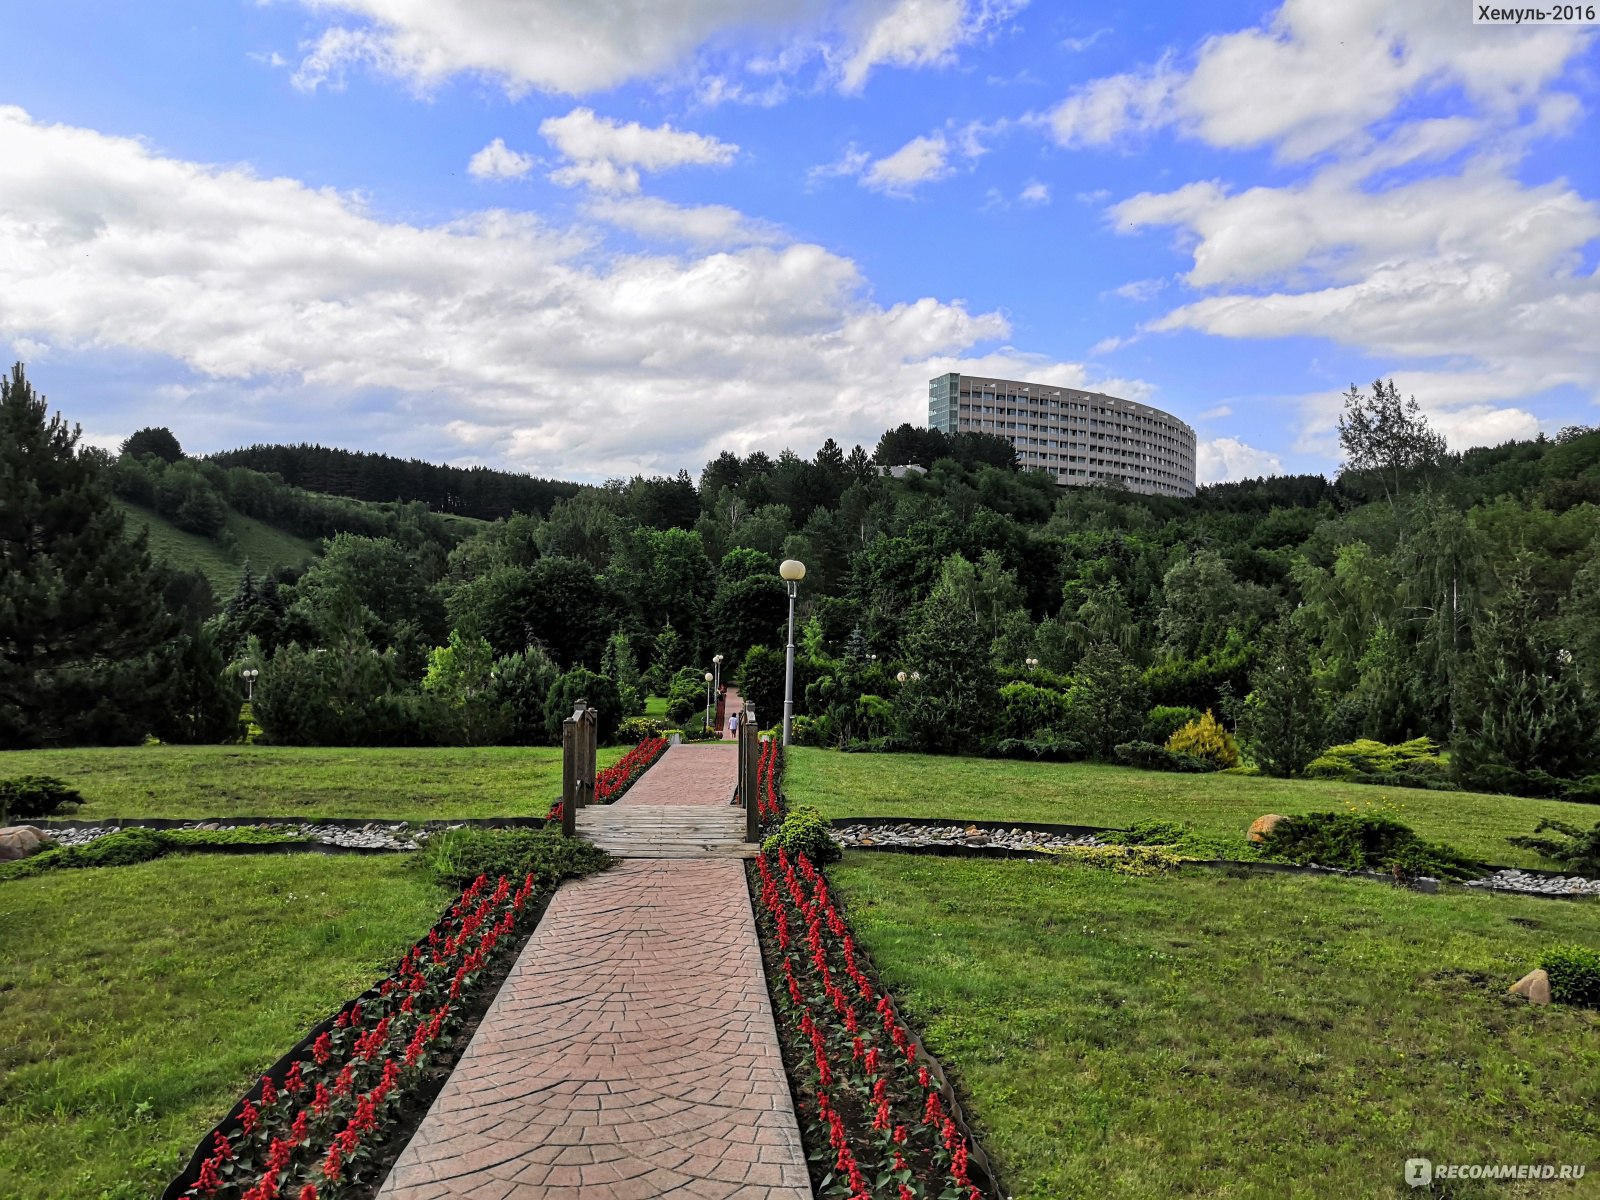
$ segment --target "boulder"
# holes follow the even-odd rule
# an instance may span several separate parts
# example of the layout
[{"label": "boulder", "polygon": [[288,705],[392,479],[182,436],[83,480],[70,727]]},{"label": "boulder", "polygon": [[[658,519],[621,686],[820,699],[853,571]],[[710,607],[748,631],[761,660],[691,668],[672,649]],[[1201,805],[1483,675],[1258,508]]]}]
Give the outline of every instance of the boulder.
[{"label": "boulder", "polygon": [[1508,988],[1508,994],[1524,996],[1530,1003],[1538,1005],[1547,1005],[1551,1003],[1551,996],[1548,973],[1544,970],[1540,969],[1530,972]]},{"label": "boulder", "polygon": [[1247,835],[1248,840],[1252,842],[1261,842],[1278,824],[1287,819],[1285,816],[1277,814],[1267,814],[1258,818],[1250,825]]},{"label": "boulder", "polygon": [[0,829],[0,861],[12,861],[22,859],[54,845],[53,841],[42,830],[32,826],[14,826]]}]

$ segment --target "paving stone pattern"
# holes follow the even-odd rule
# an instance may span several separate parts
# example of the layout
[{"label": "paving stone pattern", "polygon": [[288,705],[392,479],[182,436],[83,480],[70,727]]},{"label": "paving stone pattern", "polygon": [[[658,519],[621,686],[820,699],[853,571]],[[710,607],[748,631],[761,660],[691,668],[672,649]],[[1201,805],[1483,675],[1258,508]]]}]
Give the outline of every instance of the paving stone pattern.
[{"label": "paving stone pattern", "polygon": [[683,743],[669,747],[661,757],[612,807],[643,807],[729,804],[735,787],[737,772],[737,748],[734,744],[702,743]]},{"label": "paving stone pattern", "polygon": [[[804,1200],[813,1194],[778,1045],[741,863],[712,859],[637,860],[562,886],[452,1075],[380,1191],[380,1200],[573,1200],[604,1197],[613,1200]],[[725,804],[735,768],[732,748],[678,746],[669,751],[613,810],[650,787],[653,805],[688,802],[666,798],[686,791]]]}]

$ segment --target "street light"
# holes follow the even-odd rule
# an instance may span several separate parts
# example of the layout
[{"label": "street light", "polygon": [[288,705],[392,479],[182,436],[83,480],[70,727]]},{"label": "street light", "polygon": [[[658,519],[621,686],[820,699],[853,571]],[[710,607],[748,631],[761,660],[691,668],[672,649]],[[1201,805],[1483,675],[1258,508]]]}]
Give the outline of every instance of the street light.
[{"label": "street light", "polygon": [[720,668],[724,658],[723,654],[719,653],[713,656],[714,680],[713,686],[714,694],[721,695],[720,680]]},{"label": "street light", "polygon": [[253,683],[259,675],[259,670],[252,668],[247,668],[241,672],[241,676],[245,680],[247,687],[247,702],[253,703]]},{"label": "street light", "polygon": [[704,727],[708,732],[711,728],[711,709],[713,676],[713,672],[706,672],[703,677],[707,687],[707,703]]},{"label": "street light", "polygon": [[906,671],[902,670],[897,673],[896,678],[897,682],[903,684],[907,681],[909,677]]},{"label": "street light", "polygon": [[1036,657],[1029,656],[1025,660],[1025,664],[1031,672],[1039,666],[1040,660]]},{"label": "street light", "polygon": [[789,601],[785,696],[782,738],[782,744],[785,749],[789,747],[791,739],[794,678],[794,661],[795,601],[799,584],[806,574],[805,564],[796,559],[787,559],[780,564],[779,573],[787,586]]}]

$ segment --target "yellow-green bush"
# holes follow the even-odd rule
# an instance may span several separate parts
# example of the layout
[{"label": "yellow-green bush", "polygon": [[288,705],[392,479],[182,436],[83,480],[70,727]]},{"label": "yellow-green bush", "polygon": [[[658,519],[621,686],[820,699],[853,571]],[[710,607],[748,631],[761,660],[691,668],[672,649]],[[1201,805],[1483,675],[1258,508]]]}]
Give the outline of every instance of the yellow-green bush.
[{"label": "yellow-green bush", "polygon": [[1211,761],[1224,769],[1236,767],[1240,764],[1239,748],[1233,738],[1209,709],[1201,716],[1188,722],[1173,733],[1166,743],[1166,749]]}]

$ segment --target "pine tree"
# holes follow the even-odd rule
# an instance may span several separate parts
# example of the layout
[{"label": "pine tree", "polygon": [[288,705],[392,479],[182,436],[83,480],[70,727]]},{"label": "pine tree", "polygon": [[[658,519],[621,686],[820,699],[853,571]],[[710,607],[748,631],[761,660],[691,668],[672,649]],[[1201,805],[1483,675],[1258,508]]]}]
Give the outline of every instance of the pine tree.
[{"label": "pine tree", "polygon": [[7,379],[0,379],[0,748],[135,739],[143,733],[144,708],[158,682],[150,651],[167,640],[172,627],[163,610],[161,584],[141,532],[137,540],[126,537],[123,514],[112,501],[103,454],[78,448],[81,430],[48,413],[44,398],[35,393],[18,362]]},{"label": "pine tree", "polygon": [[1265,653],[1259,666],[1251,674],[1251,691],[1247,699],[1247,746],[1260,767],[1269,774],[1284,778],[1298,773],[1325,748],[1326,713],[1322,698],[1316,687],[1307,645],[1284,611],[1267,635]]},{"label": "pine tree", "polygon": [[1526,569],[1520,567],[1510,580],[1499,605],[1476,631],[1473,658],[1460,686],[1453,760],[1463,782],[1494,790],[1553,790],[1550,780],[1573,779],[1594,770],[1600,763],[1600,702],[1584,688],[1571,653],[1555,644],[1554,630],[1541,619]]}]

